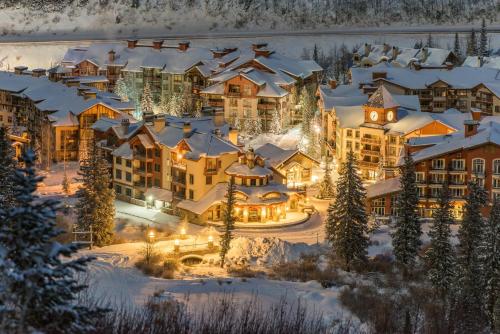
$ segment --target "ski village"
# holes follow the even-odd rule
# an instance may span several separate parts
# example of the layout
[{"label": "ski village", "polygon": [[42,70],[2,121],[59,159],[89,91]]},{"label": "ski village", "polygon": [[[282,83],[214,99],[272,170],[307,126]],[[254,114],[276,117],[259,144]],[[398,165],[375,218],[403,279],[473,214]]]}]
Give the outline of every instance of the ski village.
[{"label": "ski village", "polygon": [[[73,29],[77,42],[63,42],[48,61],[49,44],[73,39],[71,31],[58,38],[57,27],[68,25],[65,18],[47,20],[46,43],[35,40],[41,30],[30,30],[24,51],[14,58],[14,48],[2,38],[15,38],[15,23],[4,27],[0,42],[0,116],[0,333],[148,333],[373,334],[377,333],[500,334],[500,42],[497,6],[486,1],[466,5],[461,1],[422,1],[452,20],[420,17],[411,23],[427,22],[430,32],[391,38],[366,34],[329,47],[313,33],[284,45],[277,36],[262,38],[242,31],[259,20],[253,16],[236,28],[243,36],[233,38],[169,38],[176,28],[147,36],[147,29],[127,31],[134,23],[123,23],[127,15],[154,15],[156,10],[190,19],[184,6],[193,10],[202,27],[201,2],[136,1],[115,6],[117,27],[124,29],[121,36],[108,23],[86,31],[101,31],[105,39]],[[24,13],[41,13],[34,3],[16,8],[7,1],[0,5],[0,17]],[[329,1],[335,8],[367,6],[380,16],[379,4],[361,1]],[[236,10],[260,11],[249,1],[233,1]],[[301,0],[295,5],[307,8],[322,8],[320,2]],[[461,30],[432,33],[443,21],[447,29],[461,23]],[[67,1],[64,13],[88,7]],[[279,28],[291,34],[305,27]],[[138,27],[152,23],[136,16]],[[282,8],[284,23],[293,13]],[[295,20],[309,20],[314,10]],[[440,6],[459,6],[449,12]],[[230,26],[225,15],[221,25]],[[99,1],[103,9],[112,4]]]}]

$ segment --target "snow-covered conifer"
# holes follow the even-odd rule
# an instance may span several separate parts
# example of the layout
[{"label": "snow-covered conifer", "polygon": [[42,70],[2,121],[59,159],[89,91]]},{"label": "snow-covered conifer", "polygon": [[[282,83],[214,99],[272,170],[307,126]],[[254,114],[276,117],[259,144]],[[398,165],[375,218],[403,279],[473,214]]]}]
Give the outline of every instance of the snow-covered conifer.
[{"label": "snow-covered conifer", "polygon": [[61,258],[71,256],[77,251],[74,245],[61,245],[53,239],[63,232],[57,229],[55,220],[59,202],[52,199],[42,199],[35,195],[38,184],[44,179],[37,175],[34,168],[35,155],[29,149],[23,156],[24,168],[18,168],[13,177],[16,203],[11,209],[0,208],[3,219],[0,225],[0,274],[2,285],[0,292],[0,333],[80,333],[92,330],[91,319],[99,314],[99,310],[92,310],[76,303],[76,295],[86,287],[77,283],[74,272],[85,271],[86,264],[92,259],[86,258],[78,258],[65,261]]},{"label": "snow-covered conifer", "polygon": [[367,228],[368,219],[365,210],[365,202],[366,194],[362,184],[362,181],[358,173],[357,162],[353,152],[352,151],[347,154],[347,160],[342,165],[336,187],[336,193],[343,195],[335,197],[328,209],[328,214],[326,224],[326,238],[330,242],[332,249],[336,256],[344,262],[346,270],[350,271],[353,262],[365,260],[368,245]]},{"label": "snow-covered conifer", "polygon": [[0,208],[8,208],[13,206],[15,202],[14,193],[13,176],[16,169],[16,162],[14,159],[14,154],[11,143],[7,135],[7,131],[4,127],[0,127],[0,196]]},{"label": "snow-covered conifer", "polygon": [[483,17],[480,33],[479,48],[479,56],[485,57],[489,56],[488,39],[485,20]]},{"label": "snow-covered conifer", "polygon": [[464,216],[458,234],[459,243],[457,249],[457,289],[458,294],[455,312],[457,315],[457,329],[462,333],[475,333],[482,332],[485,328],[487,321],[484,305],[485,299],[484,287],[485,289],[483,270],[481,262],[481,247],[484,235],[484,221],[481,215],[481,209],[487,204],[487,192],[476,182],[470,182],[464,210]]},{"label": "snow-covered conifer", "polygon": [[457,56],[460,61],[462,60],[462,52],[459,37],[458,33],[455,33],[454,42],[454,47],[453,51],[456,56]]},{"label": "snow-covered conifer", "polygon": [[476,33],[474,29],[472,29],[469,37],[467,41],[467,46],[466,55],[469,56],[477,56],[478,54],[477,46]]},{"label": "snow-covered conifer", "polygon": [[231,177],[227,186],[226,203],[223,213],[223,232],[221,236],[220,245],[220,255],[221,267],[224,267],[225,259],[226,255],[230,248],[230,244],[233,237],[232,232],[234,230],[235,220],[236,220],[233,212],[236,201],[235,195],[236,187],[235,182],[233,177]]},{"label": "snow-covered conifer", "polygon": [[70,186],[69,179],[68,179],[66,171],[65,171],[63,176],[62,185],[63,192],[67,195],[69,194],[70,190]]},{"label": "snow-covered conifer", "polygon": [[327,162],[325,167],[325,171],[323,179],[321,182],[319,192],[319,198],[324,199],[332,198],[333,197],[335,193],[335,189],[334,185],[332,181],[331,170],[329,163]]},{"label": "snow-covered conifer", "polygon": [[[484,279],[486,287],[486,309],[492,329],[494,328],[495,304],[500,301],[500,199],[496,198],[493,203],[489,218],[485,226],[484,236],[482,246],[481,253],[483,257]],[[500,326],[495,329],[500,331]]]},{"label": "snow-covered conifer", "polygon": [[276,134],[280,134],[282,130],[282,122],[281,115],[280,111],[279,111],[275,109],[275,110],[272,111],[272,117],[270,129],[269,129],[271,133]]},{"label": "snow-covered conifer", "polygon": [[128,102],[129,100],[129,95],[127,85],[125,81],[121,76],[116,82],[115,84],[114,91],[115,94],[122,98],[123,101]]},{"label": "snow-covered conifer", "polygon": [[433,286],[439,295],[443,298],[449,294],[449,291],[455,277],[455,262],[454,251],[450,241],[451,233],[450,226],[453,222],[452,207],[450,201],[450,192],[447,184],[444,184],[438,202],[438,207],[434,212],[433,216],[434,220],[429,231],[430,241],[430,245],[426,253],[426,261],[429,267],[428,276]]},{"label": "snow-covered conifer", "polygon": [[143,92],[141,98],[141,104],[140,104],[142,115],[150,115],[154,113],[154,104],[152,95],[150,87],[148,82],[145,82]]},{"label": "snow-covered conifer", "polygon": [[410,154],[405,156],[404,164],[400,167],[401,180],[400,178],[401,190],[396,205],[398,216],[396,219],[396,229],[392,237],[395,257],[397,262],[405,267],[405,270],[414,263],[421,243],[420,241],[421,231],[420,223],[417,214],[416,210],[418,202],[418,194],[415,177],[415,166]]}]

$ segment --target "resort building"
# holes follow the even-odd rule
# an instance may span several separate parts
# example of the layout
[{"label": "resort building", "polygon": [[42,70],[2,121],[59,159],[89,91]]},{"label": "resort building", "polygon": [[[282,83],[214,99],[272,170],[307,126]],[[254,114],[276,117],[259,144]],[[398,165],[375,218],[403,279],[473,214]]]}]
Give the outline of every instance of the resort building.
[{"label": "resort building", "polygon": [[95,121],[102,117],[118,119],[131,117],[127,114],[132,110],[131,104],[122,102],[118,96],[108,93],[102,93],[94,88],[73,82],[64,83],[51,81],[38,70],[28,71],[23,67],[18,67],[15,73],[5,72],[0,72],[0,125],[9,128],[12,134],[25,133],[31,145],[37,153],[40,160],[46,164],[53,161],[78,160],[85,157],[93,134],[91,127]]},{"label": "resort building", "polygon": [[459,65],[459,59],[452,51],[444,49],[424,47],[419,49],[394,46],[385,43],[381,45],[372,45],[366,43],[353,53],[353,58],[354,66],[359,67],[371,67],[381,63],[389,63],[396,67],[404,67],[419,69],[425,69],[448,68]]},{"label": "resort building", "polygon": [[[474,119],[464,121],[464,130],[449,135],[411,139],[407,146],[407,153],[411,154],[416,164],[416,178],[419,196],[418,213],[423,218],[432,218],[443,184],[447,182],[451,193],[454,216],[460,220],[463,216],[463,209],[468,190],[467,186],[469,182],[478,182],[487,192],[490,203],[496,197],[500,197],[500,123],[497,117],[486,117],[480,120],[480,115],[476,114]],[[400,188],[399,177],[381,181],[367,188],[368,209],[373,215],[382,217],[396,214],[394,208]],[[487,205],[482,210],[484,215],[488,215],[491,207]]]},{"label": "resort building", "polygon": [[499,70],[500,70],[500,56],[478,57],[480,56],[467,56],[467,57],[463,63],[462,66],[467,67],[480,68],[478,67],[489,68]]},{"label": "resort building", "polygon": [[353,151],[359,160],[359,167],[364,180],[373,182],[393,174],[405,143],[411,138],[450,134],[461,129],[464,120],[472,118],[470,113],[462,113],[453,109],[440,114],[425,113],[421,112],[418,97],[412,96],[391,94],[384,86],[380,86],[369,98],[351,86],[340,86],[334,89],[329,86],[321,86],[318,91],[322,123],[322,133],[323,151],[325,155],[336,157],[339,163],[345,162],[348,151]]},{"label": "resort building", "polygon": [[447,69],[436,69],[418,70],[397,67],[387,63],[383,63],[367,68],[350,68],[351,86],[361,90],[363,94],[370,94],[383,84],[390,93],[401,95],[414,95],[419,97],[422,111],[440,113],[448,109],[453,108],[463,112],[468,112],[473,108],[480,109],[486,115],[500,115],[500,77],[497,69],[484,67],[479,68],[467,67],[458,67]]}]

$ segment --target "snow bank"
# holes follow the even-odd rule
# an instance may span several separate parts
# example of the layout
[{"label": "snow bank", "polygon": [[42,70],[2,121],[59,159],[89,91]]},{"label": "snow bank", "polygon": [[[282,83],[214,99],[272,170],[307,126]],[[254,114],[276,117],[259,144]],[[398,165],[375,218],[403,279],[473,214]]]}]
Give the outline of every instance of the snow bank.
[{"label": "snow bank", "polygon": [[[228,264],[234,264],[238,265],[245,264],[254,264],[262,266],[272,266],[284,262],[289,262],[297,260],[303,254],[316,252],[320,250],[320,246],[314,245],[309,245],[305,243],[292,243],[276,238],[259,237],[255,238],[238,237],[231,241],[231,247],[226,256],[226,260]],[[206,255],[203,262],[207,263],[217,263],[219,260],[218,255]]]}]

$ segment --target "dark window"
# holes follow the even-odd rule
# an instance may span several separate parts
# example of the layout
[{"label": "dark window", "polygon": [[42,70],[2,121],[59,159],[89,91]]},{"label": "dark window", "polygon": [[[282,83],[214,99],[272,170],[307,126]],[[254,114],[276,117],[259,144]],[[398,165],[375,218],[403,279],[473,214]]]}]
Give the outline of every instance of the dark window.
[{"label": "dark window", "polygon": [[194,191],[193,190],[189,190],[189,199],[192,199],[190,200],[194,199]]},{"label": "dark window", "polygon": [[125,190],[126,192],[126,196],[127,196],[131,197],[132,195],[132,190],[130,188],[126,188]]},{"label": "dark window", "polygon": [[132,166],[132,161],[130,160],[126,160],[126,166],[127,168],[131,168]]},{"label": "dark window", "polygon": [[154,165],[155,171],[156,172],[160,172],[160,164],[156,164]]},{"label": "dark window", "polygon": [[156,178],[154,180],[154,186],[156,187],[160,187],[160,180]]},{"label": "dark window", "polygon": [[189,182],[190,184],[194,184],[194,175],[193,174],[189,174]]},{"label": "dark window", "polygon": [[122,161],[121,157],[116,157],[116,164],[121,164],[122,162]]},{"label": "dark window", "polygon": [[207,185],[212,184],[212,176],[206,176],[206,183]]},{"label": "dark window", "polygon": [[126,181],[131,182],[132,180],[132,176],[130,172],[126,172]]},{"label": "dark window", "polygon": [[116,169],[115,173],[115,177],[118,179],[121,179],[122,177],[122,171],[120,169]]},{"label": "dark window", "polygon": [[252,186],[256,186],[256,179],[251,179],[250,182],[251,187]]},{"label": "dark window", "polygon": [[115,185],[115,191],[117,194],[121,194],[122,188],[120,185]]}]

